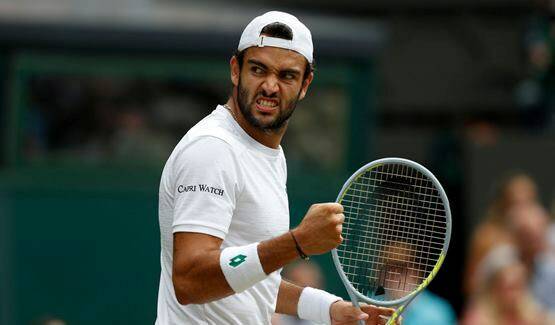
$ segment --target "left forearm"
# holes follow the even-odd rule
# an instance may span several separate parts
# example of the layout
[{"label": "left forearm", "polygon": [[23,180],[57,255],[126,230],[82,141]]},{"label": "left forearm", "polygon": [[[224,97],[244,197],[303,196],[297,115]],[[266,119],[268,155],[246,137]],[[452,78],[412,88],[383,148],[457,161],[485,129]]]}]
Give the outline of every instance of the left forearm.
[{"label": "left forearm", "polygon": [[[357,323],[362,320],[367,324],[383,324],[385,319],[389,318],[395,310],[390,308],[378,307],[371,305],[363,304],[359,307],[354,306],[351,302],[341,300],[341,298],[317,289],[308,288],[300,304],[301,312],[299,317],[299,301],[304,288],[291,283],[283,279],[280,284],[276,306],[276,313],[286,314],[296,316],[302,319],[310,320],[319,323],[330,324],[334,322],[339,323]],[[401,322],[398,318],[394,324],[400,324]]]},{"label": "left forearm", "polygon": [[301,293],[304,288],[289,282],[285,280],[282,280],[279,288],[276,307],[276,313],[286,314],[290,315],[297,316],[297,309],[299,298]]}]

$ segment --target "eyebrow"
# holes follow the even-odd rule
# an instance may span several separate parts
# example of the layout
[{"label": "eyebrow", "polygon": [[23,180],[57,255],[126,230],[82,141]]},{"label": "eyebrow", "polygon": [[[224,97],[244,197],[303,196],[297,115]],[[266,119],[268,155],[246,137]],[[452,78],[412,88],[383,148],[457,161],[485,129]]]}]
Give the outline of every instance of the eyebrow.
[{"label": "eyebrow", "polygon": [[248,59],[247,62],[254,65],[257,65],[264,69],[268,69],[268,67],[266,65],[259,61],[254,59]]},{"label": "eyebrow", "polygon": [[[268,70],[268,69],[267,65],[257,60],[253,59],[248,59],[247,62],[251,64],[256,65],[266,70]],[[296,75],[300,75],[302,73],[297,69],[293,69],[295,68],[291,69],[284,69],[279,71],[280,74],[287,73],[291,73]]]}]

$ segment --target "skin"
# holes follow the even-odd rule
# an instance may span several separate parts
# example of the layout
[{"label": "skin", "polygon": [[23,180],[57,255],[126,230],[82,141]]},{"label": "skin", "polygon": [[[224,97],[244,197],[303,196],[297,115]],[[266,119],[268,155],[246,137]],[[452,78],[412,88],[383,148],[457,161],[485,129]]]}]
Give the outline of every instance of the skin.
[{"label": "skin", "polygon": [[[287,128],[287,121],[281,128],[269,130],[252,125],[241,111],[238,99],[239,95],[239,85],[248,92],[244,96],[249,107],[245,107],[257,121],[259,125],[268,126],[275,122],[279,116],[289,112],[293,101],[302,100],[306,95],[308,88],[314,76],[311,72],[304,81],[303,76],[306,65],[306,59],[301,55],[295,52],[273,47],[265,47],[261,48],[250,48],[246,50],[243,60],[243,66],[241,70],[235,56],[230,59],[231,81],[234,87],[232,97],[228,100],[227,104],[231,109],[237,122],[248,134],[259,142],[271,148],[277,148],[281,142]],[[278,104],[272,111],[259,109],[256,102],[262,98]]]},{"label": "skin", "polygon": [[[232,95],[227,102],[237,123],[253,138],[267,147],[278,148],[287,128],[288,121],[287,117],[291,115],[298,101],[303,99],[313,78],[313,72],[303,79],[306,62],[305,58],[296,52],[274,47],[254,47],[246,50],[241,70],[236,57],[230,59],[231,80],[234,87]],[[221,239],[206,234],[181,232],[174,234],[173,273],[173,283],[177,299],[182,304],[200,304],[223,298],[234,293],[226,281],[219,263]],[[299,226],[292,231],[304,252],[308,255],[316,255],[325,253],[338,246],[343,240],[341,234],[344,218],[342,205],[335,203],[322,203],[311,206]],[[258,252],[261,264],[265,273],[269,274],[299,258],[291,233],[286,233],[259,243]],[[330,315],[334,325],[353,324],[362,319],[368,324],[385,324],[385,320],[379,315],[390,315],[394,310],[367,305],[360,309],[354,308],[350,302],[339,301],[330,306]],[[277,299],[276,312],[297,315],[297,304],[303,288],[283,280],[280,285]]]}]

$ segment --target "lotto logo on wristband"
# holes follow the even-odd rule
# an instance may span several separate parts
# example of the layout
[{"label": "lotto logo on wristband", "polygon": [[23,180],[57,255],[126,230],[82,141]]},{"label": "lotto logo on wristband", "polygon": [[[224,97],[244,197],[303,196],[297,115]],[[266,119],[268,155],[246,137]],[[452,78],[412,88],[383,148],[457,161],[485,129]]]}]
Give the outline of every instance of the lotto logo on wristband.
[{"label": "lotto logo on wristband", "polygon": [[245,262],[247,256],[243,255],[244,254],[240,254],[230,259],[229,266],[233,267],[234,268]]},{"label": "lotto logo on wristband", "polygon": [[226,279],[226,280],[235,293],[241,293],[267,277],[260,263],[257,250],[258,242],[244,246],[238,247],[228,247],[222,250],[220,257],[220,265]]}]

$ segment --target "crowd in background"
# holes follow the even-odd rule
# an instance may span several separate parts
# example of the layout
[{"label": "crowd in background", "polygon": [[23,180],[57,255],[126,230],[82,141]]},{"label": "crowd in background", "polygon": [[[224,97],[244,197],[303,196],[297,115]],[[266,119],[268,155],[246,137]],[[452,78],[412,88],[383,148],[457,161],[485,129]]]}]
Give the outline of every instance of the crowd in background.
[{"label": "crowd in background", "polygon": [[[535,181],[525,173],[514,173],[499,181],[496,193],[479,224],[474,230],[468,246],[463,288],[466,303],[461,318],[461,324],[555,324],[555,198],[552,198],[551,207],[544,205],[541,201]],[[550,10],[541,10],[531,15],[524,33],[523,46],[523,53],[527,66],[526,76],[517,86],[516,101],[522,111],[521,124],[536,132],[546,131],[552,133],[555,119],[555,99],[553,90],[555,86],[555,63],[553,59],[555,51],[555,27],[552,1]],[[547,159],[553,156],[553,152],[546,152]],[[555,193],[542,193],[550,196]]]},{"label": "crowd in background", "polygon": [[555,324],[553,316],[555,309],[555,228],[547,209],[540,202],[535,183],[528,175],[520,173],[513,175],[502,181],[495,197],[482,221],[476,229],[470,242],[464,278],[464,288],[468,302],[462,320],[462,324]]}]

